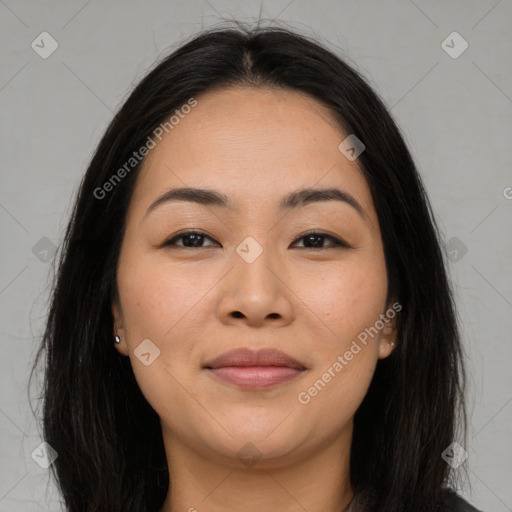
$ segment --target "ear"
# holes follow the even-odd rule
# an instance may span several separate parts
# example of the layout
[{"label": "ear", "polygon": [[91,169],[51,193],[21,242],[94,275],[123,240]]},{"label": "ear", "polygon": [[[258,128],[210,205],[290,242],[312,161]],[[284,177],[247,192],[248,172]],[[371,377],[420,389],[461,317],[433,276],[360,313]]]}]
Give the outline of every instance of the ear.
[{"label": "ear", "polygon": [[[123,355],[128,356],[128,347],[126,339],[126,332],[124,328],[124,324],[122,320],[122,315],[120,306],[117,299],[112,300],[113,331],[112,336],[112,342],[117,350]],[[115,343],[114,338],[117,334],[121,339],[120,343]]]},{"label": "ear", "polygon": [[[381,334],[379,345],[379,354],[378,358],[381,359],[387,358],[393,351],[396,347],[398,335],[398,329],[397,312],[403,308],[396,301],[392,306],[388,307],[385,314],[386,318]],[[395,309],[393,306],[398,306],[400,307]]]}]

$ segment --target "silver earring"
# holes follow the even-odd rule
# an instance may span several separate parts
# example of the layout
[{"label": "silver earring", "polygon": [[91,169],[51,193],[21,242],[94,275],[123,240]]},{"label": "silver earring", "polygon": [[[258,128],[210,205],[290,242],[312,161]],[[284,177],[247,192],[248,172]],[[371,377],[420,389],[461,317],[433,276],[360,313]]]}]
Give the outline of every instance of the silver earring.
[{"label": "silver earring", "polygon": [[114,343],[119,344],[121,340],[121,338],[117,335],[115,335],[114,338]]}]

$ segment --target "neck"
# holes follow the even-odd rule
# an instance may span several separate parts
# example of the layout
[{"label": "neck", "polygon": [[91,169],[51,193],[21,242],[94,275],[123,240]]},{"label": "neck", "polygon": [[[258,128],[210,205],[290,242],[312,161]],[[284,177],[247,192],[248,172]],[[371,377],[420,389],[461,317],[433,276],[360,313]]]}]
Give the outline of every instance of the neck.
[{"label": "neck", "polygon": [[247,468],[238,460],[221,459],[213,454],[200,453],[167,432],[163,433],[169,467],[170,483],[168,494],[160,512],[223,512],[243,508],[243,512],[260,512],[264,510],[278,510],[282,512],[343,512],[349,505],[354,495],[350,481],[349,462],[352,431],[349,427],[334,440],[322,446],[316,446],[314,452],[293,457],[289,456],[269,460],[264,457]]}]

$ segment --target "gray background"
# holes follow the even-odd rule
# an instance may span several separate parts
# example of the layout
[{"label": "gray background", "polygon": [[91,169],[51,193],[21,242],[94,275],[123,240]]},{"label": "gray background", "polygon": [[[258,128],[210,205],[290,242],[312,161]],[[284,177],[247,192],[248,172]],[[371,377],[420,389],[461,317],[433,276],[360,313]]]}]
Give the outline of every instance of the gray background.
[{"label": "gray background", "polygon": [[[471,425],[468,446],[470,476],[461,493],[479,508],[491,512],[512,511],[512,388],[511,384],[512,276],[512,182],[510,146],[512,134],[511,0],[459,1],[326,1],[290,0],[230,2],[211,0],[136,2],[85,0],[39,2],[0,0],[0,101],[2,112],[0,151],[2,164],[0,196],[1,255],[0,288],[1,321],[0,468],[0,512],[59,510],[53,484],[48,485],[48,470],[38,466],[30,455],[41,441],[27,398],[27,376],[39,339],[46,309],[52,250],[61,240],[74,193],[99,138],[118,107],[149,66],[195,32],[230,17],[253,22],[260,16],[265,20],[277,18],[291,28],[323,39],[335,52],[342,52],[370,81],[397,120],[421,171],[452,260],[449,267],[456,291],[470,373],[469,414]],[[52,55],[43,59],[30,45],[46,30],[60,45]],[[455,30],[470,44],[465,52],[453,59],[441,44]],[[460,51],[462,42],[448,38],[451,51]],[[37,388],[30,390],[35,402]]]}]

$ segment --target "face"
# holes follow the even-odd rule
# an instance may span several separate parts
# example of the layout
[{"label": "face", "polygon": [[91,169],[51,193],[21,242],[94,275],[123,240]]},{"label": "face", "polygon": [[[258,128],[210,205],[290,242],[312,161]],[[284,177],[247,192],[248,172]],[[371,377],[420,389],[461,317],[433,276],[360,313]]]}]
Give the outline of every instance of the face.
[{"label": "face", "polygon": [[[368,390],[378,359],[389,356],[396,331],[386,298],[388,290],[385,262],[378,220],[367,183],[357,163],[341,153],[338,147],[346,137],[326,107],[310,97],[294,91],[233,88],[197,96],[197,104],[149,153],[138,177],[128,212],[117,274],[120,303],[112,305],[116,332],[121,336],[118,352],[129,357],[140,388],[160,418],[168,456],[188,447],[206,458],[239,465],[244,450],[257,450],[261,467],[281,464],[305,456],[338,439],[350,439],[353,416]],[[300,364],[279,361],[281,366],[265,366],[273,359],[259,360],[242,369],[231,362],[223,370],[207,368],[215,358],[234,349],[276,349]],[[227,206],[218,201],[164,200],[149,208],[163,193],[183,187],[199,188],[217,192],[227,200]],[[282,206],[282,199],[303,189],[338,189],[344,194],[314,197]]]}]

